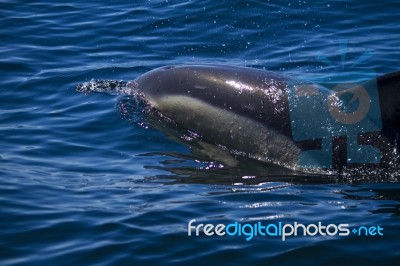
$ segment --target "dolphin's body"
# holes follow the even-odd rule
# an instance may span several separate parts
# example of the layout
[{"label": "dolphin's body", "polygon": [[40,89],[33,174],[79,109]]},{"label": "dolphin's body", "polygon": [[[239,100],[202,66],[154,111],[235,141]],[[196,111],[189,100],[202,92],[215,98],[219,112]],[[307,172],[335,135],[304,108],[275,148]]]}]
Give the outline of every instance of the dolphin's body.
[{"label": "dolphin's body", "polygon": [[[130,87],[141,91],[153,107],[182,127],[200,134],[204,140],[223,147],[232,152],[240,153],[259,160],[275,163],[293,169],[312,168],[339,168],[343,166],[379,165],[398,167],[400,116],[400,72],[386,75],[364,84],[334,91],[317,85],[295,81],[288,77],[271,72],[243,67],[196,65],[162,67],[148,72],[129,83]],[[349,105],[355,102],[355,106],[346,109],[347,102],[340,98],[346,93],[354,96]]]}]

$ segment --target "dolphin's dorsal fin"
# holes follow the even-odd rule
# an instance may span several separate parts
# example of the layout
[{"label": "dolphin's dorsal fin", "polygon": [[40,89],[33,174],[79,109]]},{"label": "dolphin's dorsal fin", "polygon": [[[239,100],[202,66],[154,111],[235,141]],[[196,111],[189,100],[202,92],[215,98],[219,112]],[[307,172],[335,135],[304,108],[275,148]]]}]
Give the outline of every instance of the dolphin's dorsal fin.
[{"label": "dolphin's dorsal fin", "polygon": [[377,83],[379,95],[379,99],[381,111],[382,121],[385,124],[398,132],[400,131],[400,71],[395,72],[384,75],[377,78]]}]

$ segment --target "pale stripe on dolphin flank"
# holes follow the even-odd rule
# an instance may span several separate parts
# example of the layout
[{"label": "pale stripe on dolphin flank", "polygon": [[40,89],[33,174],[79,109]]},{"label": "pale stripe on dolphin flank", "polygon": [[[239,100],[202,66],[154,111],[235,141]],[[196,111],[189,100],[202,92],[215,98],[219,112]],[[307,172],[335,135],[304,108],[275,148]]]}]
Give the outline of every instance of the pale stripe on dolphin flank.
[{"label": "pale stripe on dolphin flank", "polygon": [[263,161],[270,162],[290,168],[295,170],[300,150],[292,140],[263,124],[233,112],[219,108],[201,100],[187,96],[177,95],[165,95],[150,102],[153,106],[167,116],[172,117],[174,121],[186,128],[198,132],[211,142],[225,146],[232,150],[244,152],[249,156]]}]

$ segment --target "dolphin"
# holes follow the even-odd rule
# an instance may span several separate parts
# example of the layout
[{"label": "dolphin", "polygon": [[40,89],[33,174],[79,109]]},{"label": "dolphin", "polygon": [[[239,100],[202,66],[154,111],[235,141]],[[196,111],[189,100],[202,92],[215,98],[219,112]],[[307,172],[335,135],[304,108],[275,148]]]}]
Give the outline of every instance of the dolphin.
[{"label": "dolphin", "polygon": [[180,65],[161,67],[150,71],[129,82],[128,89],[139,90],[145,97],[152,107],[182,127],[198,134],[206,141],[233,153],[247,156],[258,160],[272,163],[296,170],[342,169],[344,167],[362,167],[366,166],[389,167],[399,168],[400,96],[400,72],[391,73],[360,84],[343,84],[332,89],[316,84],[297,80],[281,74],[252,68],[220,65]]}]

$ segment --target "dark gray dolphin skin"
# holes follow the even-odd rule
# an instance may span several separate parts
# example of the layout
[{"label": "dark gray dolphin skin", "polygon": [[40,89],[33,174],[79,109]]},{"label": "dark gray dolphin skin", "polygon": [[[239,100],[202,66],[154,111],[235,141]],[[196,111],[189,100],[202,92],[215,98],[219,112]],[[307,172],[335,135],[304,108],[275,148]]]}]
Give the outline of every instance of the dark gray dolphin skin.
[{"label": "dark gray dolphin skin", "polygon": [[[367,93],[368,83],[338,92],[317,85],[296,81],[286,76],[267,71],[241,67],[204,65],[183,65],[162,67],[148,72],[129,83],[129,87],[140,90],[153,107],[182,127],[200,134],[204,140],[223,147],[232,152],[245,155],[263,161],[270,162],[296,170],[300,169],[327,168],[336,169],[346,166],[359,166],[369,165],[381,167],[398,167],[400,120],[400,71],[377,78],[373,83],[378,89],[379,101]],[[343,111],[341,106],[346,105],[340,98],[346,92],[358,96],[358,105],[350,111]],[[322,98],[313,98],[309,105],[300,102],[301,96],[306,100],[320,94]],[[303,135],[312,130],[323,133],[319,134],[309,134],[310,139]],[[367,148],[365,155],[356,151]],[[322,153],[307,153],[307,151],[322,151]],[[373,110],[373,104],[379,106]]]}]

